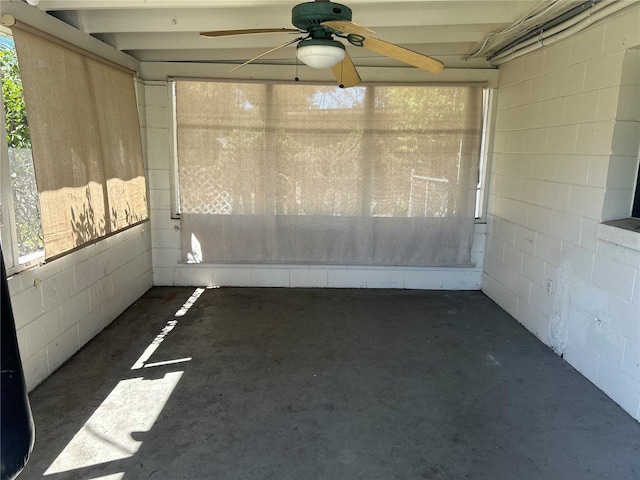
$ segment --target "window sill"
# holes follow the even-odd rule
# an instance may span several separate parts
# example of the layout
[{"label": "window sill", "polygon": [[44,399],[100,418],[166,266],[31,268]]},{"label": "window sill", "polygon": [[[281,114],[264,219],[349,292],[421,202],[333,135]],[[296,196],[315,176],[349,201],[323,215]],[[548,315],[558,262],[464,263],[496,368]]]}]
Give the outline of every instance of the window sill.
[{"label": "window sill", "polygon": [[636,251],[640,251],[640,218],[628,218],[626,219],[616,220],[604,222],[598,225],[596,236],[597,239],[605,241],[619,245]]},{"label": "window sill", "polygon": [[25,256],[20,256],[18,265],[10,266],[6,266],[6,272],[8,277],[44,264],[44,259],[45,255],[44,250],[40,250]]}]

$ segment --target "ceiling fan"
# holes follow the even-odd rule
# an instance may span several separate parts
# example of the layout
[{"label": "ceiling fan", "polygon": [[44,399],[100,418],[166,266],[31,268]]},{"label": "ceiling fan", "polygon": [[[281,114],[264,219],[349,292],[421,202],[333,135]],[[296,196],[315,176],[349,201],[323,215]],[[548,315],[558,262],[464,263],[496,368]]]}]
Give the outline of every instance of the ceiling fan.
[{"label": "ceiling fan", "polygon": [[374,31],[352,22],[352,10],[347,6],[327,0],[316,0],[295,5],[292,10],[292,23],[296,28],[270,28],[214,31],[199,33],[205,37],[221,37],[239,35],[264,34],[278,33],[305,34],[265,52],[232,69],[236,70],[274,51],[297,42],[297,59],[314,68],[330,68],[341,89],[357,85],[361,79],[342,42],[334,40],[333,36],[345,39],[351,44],[392,58],[432,73],[441,72],[444,66],[440,61],[397,45],[373,37]]}]

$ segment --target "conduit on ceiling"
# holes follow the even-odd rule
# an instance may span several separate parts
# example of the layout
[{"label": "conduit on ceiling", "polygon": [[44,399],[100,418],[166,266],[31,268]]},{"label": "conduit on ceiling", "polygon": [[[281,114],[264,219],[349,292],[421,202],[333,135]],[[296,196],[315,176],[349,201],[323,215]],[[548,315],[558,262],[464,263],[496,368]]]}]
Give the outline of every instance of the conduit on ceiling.
[{"label": "conduit on ceiling", "polygon": [[489,33],[484,39],[477,43],[465,58],[476,57],[488,57],[497,51],[508,45],[511,45],[532,31],[563,15],[574,8],[583,4],[587,1],[591,2],[594,0],[542,0],[533,8],[528,11],[519,19],[507,27],[500,30]]},{"label": "conduit on ceiling", "polygon": [[586,11],[603,0],[590,0],[563,13],[557,17],[544,23],[530,32],[487,56],[488,61],[499,56],[503,53],[510,50],[520,44],[522,44],[528,40],[540,36],[554,28],[572,20],[576,16]]},{"label": "conduit on ceiling", "polygon": [[[499,65],[564,39],[591,26],[600,21],[632,6],[637,6],[637,2],[630,2],[623,0],[590,0],[568,10],[543,24],[536,27],[503,47],[495,48],[495,41],[492,49],[491,47],[492,39],[503,34],[499,32],[495,32],[478,44],[466,58],[484,55],[494,65]],[[502,32],[514,30],[513,25]],[[521,25],[521,20],[514,25]]]}]

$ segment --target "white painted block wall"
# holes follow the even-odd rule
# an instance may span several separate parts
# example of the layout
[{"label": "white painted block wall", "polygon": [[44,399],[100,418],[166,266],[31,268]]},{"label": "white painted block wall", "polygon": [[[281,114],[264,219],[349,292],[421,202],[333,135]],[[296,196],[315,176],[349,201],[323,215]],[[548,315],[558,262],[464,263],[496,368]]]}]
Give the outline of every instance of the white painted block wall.
[{"label": "white painted block wall", "polygon": [[144,223],[34,269],[22,272],[9,278],[9,287],[16,325],[19,346],[28,389],[32,390],[148,290],[152,286],[150,236],[149,223]]},{"label": "white painted block wall", "polygon": [[631,10],[563,41],[502,65],[499,72],[498,105],[490,181],[487,243],[481,289],[490,297],[613,399],[633,417],[640,420],[640,233],[624,246],[606,240],[599,222],[629,216],[638,163],[640,130],[640,62],[636,63],[640,50],[631,50],[640,44],[640,7]]},{"label": "white painted block wall", "polygon": [[328,265],[202,264],[186,264],[181,261],[180,234],[180,221],[171,217],[172,174],[173,162],[172,127],[173,117],[170,90],[166,82],[147,82],[146,91],[147,102],[149,181],[151,207],[154,285],[203,286],[221,286],[365,288],[443,289],[460,290],[480,290],[486,225],[477,223],[472,248],[472,268],[442,268]]},{"label": "white painted block wall", "polygon": [[[32,390],[153,286],[150,223],[146,222],[40,266],[11,276],[8,281],[15,320],[19,347],[28,390]],[[144,89],[138,88],[138,102],[143,144],[144,148],[146,123],[144,115]]]}]

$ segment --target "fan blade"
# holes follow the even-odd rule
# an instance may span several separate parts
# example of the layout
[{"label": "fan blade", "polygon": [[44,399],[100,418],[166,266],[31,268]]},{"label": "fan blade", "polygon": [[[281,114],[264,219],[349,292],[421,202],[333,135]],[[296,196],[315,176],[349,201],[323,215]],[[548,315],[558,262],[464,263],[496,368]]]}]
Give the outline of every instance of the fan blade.
[{"label": "fan blade", "polygon": [[343,61],[331,67],[334,76],[339,84],[340,88],[348,88],[356,85],[360,83],[361,79],[349,55],[345,51],[345,56]]},{"label": "fan blade", "polygon": [[274,51],[292,44],[303,39],[303,37],[299,37],[295,39],[287,42],[286,42],[263,53],[255,57],[232,69],[231,72],[233,72],[258,59],[263,57]]},{"label": "fan blade", "polygon": [[255,29],[233,30],[226,30],[216,31],[202,32],[198,35],[205,37],[220,37],[242,35],[264,34],[279,33],[303,33],[305,32],[297,29],[281,28],[276,28],[270,29]]},{"label": "fan blade", "polygon": [[442,71],[444,67],[443,63],[440,61],[397,45],[374,38],[370,37],[365,37],[362,41],[362,47],[377,53],[387,56],[429,72],[434,73],[438,73]]},{"label": "fan blade", "polygon": [[343,20],[334,20],[330,21],[326,21],[321,23],[321,25],[326,26],[332,29],[342,33],[350,34],[371,35],[375,33],[374,31],[368,28],[349,21]]},{"label": "fan blade", "polygon": [[[320,24],[341,33],[347,34],[347,40],[354,45],[363,47],[374,52],[390,57],[432,73],[437,73],[443,70],[444,66],[440,61],[397,45],[368,36],[374,33],[372,30],[349,21],[336,20],[323,22]],[[351,35],[358,38],[351,38]]]}]

